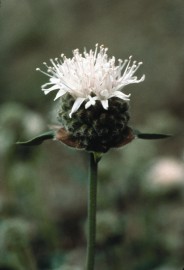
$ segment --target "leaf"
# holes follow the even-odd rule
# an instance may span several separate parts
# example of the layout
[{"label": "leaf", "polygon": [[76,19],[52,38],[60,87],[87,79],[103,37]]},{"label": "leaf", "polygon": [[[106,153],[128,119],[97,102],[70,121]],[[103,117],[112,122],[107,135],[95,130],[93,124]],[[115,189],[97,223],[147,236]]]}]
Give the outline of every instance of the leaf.
[{"label": "leaf", "polygon": [[137,138],[141,139],[150,140],[159,139],[163,139],[167,138],[172,137],[172,135],[164,134],[147,133],[142,133],[138,131],[135,131],[135,133],[137,137]]},{"label": "leaf", "polygon": [[55,132],[53,131],[49,131],[47,132],[42,134],[38,136],[33,138],[33,139],[23,142],[16,142],[17,145],[28,146],[33,146],[42,144],[45,140],[54,139],[55,137]]}]

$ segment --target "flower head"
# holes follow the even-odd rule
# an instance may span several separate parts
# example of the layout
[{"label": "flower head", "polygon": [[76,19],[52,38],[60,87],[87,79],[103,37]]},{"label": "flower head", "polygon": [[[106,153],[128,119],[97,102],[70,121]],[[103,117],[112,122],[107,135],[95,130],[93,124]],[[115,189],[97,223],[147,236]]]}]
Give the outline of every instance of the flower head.
[{"label": "flower head", "polygon": [[125,86],[129,84],[142,82],[145,78],[145,74],[139,79],[134,75],[137,70],[142,63],[142,62],[137,63],[136,61],[131,62],[131,55],[127,61],[127,59],[123,61],[119,58],[117,66],[114,56],[109,58],[107,54],[108,49],[101,46],[99,48],[97,43],[95,51],[91,50],[88,53],[85,49],[82,55],[79,51],[77,48],[73,52],[73,58],[67,58],[62,54],[60,59],[50,60],[52,66],[49,66],[45,63],[44,63],[47,68],[47,73],[37,68],[40,71],[50,77],[49,82],[41,86],[45,94],[47,94],[52,91],[57,90],[55,100],[68,93],[75,99],[70,112],[70,118],[79,108],[85,101],[85,109],[95,105],[98,99],[101,103],[102,107],[107,110],[109,106],[109,99],[113,97],[119,98],[125,101],[129,101],[130,94],[123,93],[122,90]]}]

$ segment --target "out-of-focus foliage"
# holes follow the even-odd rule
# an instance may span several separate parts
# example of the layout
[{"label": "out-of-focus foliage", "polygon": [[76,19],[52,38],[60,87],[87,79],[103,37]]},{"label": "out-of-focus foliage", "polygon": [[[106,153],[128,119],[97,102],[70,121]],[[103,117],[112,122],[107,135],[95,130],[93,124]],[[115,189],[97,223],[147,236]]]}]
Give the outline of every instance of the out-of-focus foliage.
[{"label": "out-of-focus foliage", "polygon": [[184,0],[149,1],[145,0],[88,0],[27,0],[11,1],[1,0],[0,11],[0,138],[0,270],[8,269],[15,270],[82,270],[85,263],[86,247],[85,232],[87,209],[87,154],[67,148],[60,143],[49,141],[38,147],[26,147],[16,146],[13,142],[31,138],[50,129],[48,125],[57,124],[56,113],[58,104],[53,102],[54,95],[44,96],[40,89],[41,85],[49,79],[35,71],[36,67],[41,67],[43,62],[64,53],[69,57],[73,49],[94,48],[96,43],[103,44],[109,48],[109,54],[123,59],[132,54],[136,60],[145,62],[138,72],[147,74],[144,83],[127,87],[126,93],[131,92],[131,125],[144,132],[173,133],[178,135],[164,141],[135,141],[123,149],[110,151],[100,162],[98,190],[97,239],[96,270],[175,270],[184,268],[184,188],[183,153],[184,82],[183,78],[184,62]]}]

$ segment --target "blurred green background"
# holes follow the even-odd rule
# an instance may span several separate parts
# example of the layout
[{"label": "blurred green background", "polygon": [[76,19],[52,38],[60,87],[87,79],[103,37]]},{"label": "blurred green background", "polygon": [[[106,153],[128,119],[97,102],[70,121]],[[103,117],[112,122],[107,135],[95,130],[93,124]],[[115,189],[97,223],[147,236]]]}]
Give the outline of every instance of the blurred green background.
[{"label": "blurred green background", "polygon": [[34,70],[38,67],[42,67],[42,62],[57,57],[63,53],[70,58],[72,49],[95,48],[96,43],[103,44],[109,48],[109,54],[124,59],[131,55],[137,60],[145,64],[138,70],[138,75],[146,74],[146,79],[142,84],[127,86],[127,93],[131,92],[131,118],[130,125],[145,132],[180,134],[164,141],[135,141],[123,149],[109,151],[100,162],[98,193],[97,237],[96,270],[175,270],[184,268],[184,146],[183,129],[184,108],[184,0],[178,0],[112,0],[18,0],[1,0],[0,13],[0,174],[0,270],[80,270],[84,268],[86,248],[85,232],[87,209],[87,153],[72,150],[57,142],[47,142],[36,148],[16,147],[13,142],[23,139],[28,139],[49,129],[48,124],[57,124],[56,113],[57,102],[53,102],[54,95],[44,96],[40,89],[41,85],[49,79]]}]

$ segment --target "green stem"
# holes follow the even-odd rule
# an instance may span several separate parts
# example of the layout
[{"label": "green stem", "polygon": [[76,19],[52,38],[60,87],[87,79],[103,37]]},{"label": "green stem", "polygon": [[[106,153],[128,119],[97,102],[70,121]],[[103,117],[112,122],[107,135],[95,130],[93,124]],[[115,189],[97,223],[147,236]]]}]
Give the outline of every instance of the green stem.
[{"label": "green stem", "polygon": [[87,257],[86,270],[94,270],[95,254],[95,248],[96,228],[96,208],[97,188],[97,177],[98,165],[98,161],[96,156],[95,153],[90,153],[89,172],[89,185],[88,204],[88,222],[87,241]]}]

